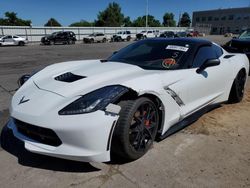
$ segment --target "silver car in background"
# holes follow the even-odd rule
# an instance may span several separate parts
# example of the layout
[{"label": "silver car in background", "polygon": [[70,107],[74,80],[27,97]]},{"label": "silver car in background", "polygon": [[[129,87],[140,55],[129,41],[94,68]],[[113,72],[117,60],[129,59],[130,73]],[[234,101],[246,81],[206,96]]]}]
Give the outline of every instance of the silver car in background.
[{"label": "silver car in background", "polygon": [[28,40],[22,37],[15,35],[7,35],[0,38],[0,46],[9,45],[16,45],[23,46],[28,43]]}]

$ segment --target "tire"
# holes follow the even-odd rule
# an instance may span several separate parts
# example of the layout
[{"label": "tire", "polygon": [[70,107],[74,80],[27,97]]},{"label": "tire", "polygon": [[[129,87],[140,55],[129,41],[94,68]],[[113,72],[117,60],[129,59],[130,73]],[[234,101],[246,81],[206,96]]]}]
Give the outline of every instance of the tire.
[{"label": "tire", "polygon": [[123,101],[118,104],[121,106],[120,116],[117,122],[113,135],[111,147],[111,155],[112,159],[117,157],[118,158],[126,161],[130,161],[135,160],[141,157],[149,150],[153,143],[155,139],[158,127],[159,121],[159,113],[157,108],[153,102],[147,98],[142,97],[136,100]]},{"label": "tire", "polygon": [[102,42],[105,43],[106,43],[107,39],[105,38],[103,38]]},{"label": "tire", "polygon": [[20,46],[24,46],[26,44],[22,41],[21,41],[17,44]]},{"label": "tire", "polygon": [[228,101],[230,103],[237,103],[242,101],[244,94],[245,85],[246,79],[246,74],[244,70],[242,69],[237,75],[233,83],[230,93]]},{"label": "tire", "polygon": [[67,43],[69,45],[73,44],[73,41],[72,40],[68,40]]},{"label": "tire", "polygon": [[90,39],[90,43],[94,43],[94,39]]},{"label": "tire", "polygon": [[126,40],[129,41],[131,40],[131,37],[129,35]]},{"label": "tire", "polygon": [[2,130],[1,133],[0,138],[0,142],[2,143],[0,143],[2,148],[5,149],[6,147],[6,136],[5,136],[7,132],[7,128],[8,130],[7,125],[5,125]]}]

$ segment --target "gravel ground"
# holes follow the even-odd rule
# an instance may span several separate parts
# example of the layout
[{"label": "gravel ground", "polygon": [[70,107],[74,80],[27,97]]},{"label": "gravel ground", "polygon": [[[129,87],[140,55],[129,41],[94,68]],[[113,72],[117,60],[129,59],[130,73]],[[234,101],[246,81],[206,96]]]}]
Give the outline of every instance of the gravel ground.
[{"label": "gravel ground", "polygon": [[[250,118],[249,114],[250,110],[250,86],[248,82],[246,94],[242,103],[231,105],[224,105],[204,115],[197,121],[182,131],[158,143],[155,143],[153,148],[142,158],[134,162],[123,164],[97,163],[83,163],[52,158],[31,153],[25,150],[22,143],[9,134],[8,147],[5,151],[0,148],[0,187],[80,187],[198,187],[250,187]],[[23,47],[4,47],[0,48],[0,130],[4,125],[8,118],[8,108],[11,97],[14,93],[17,86],[16,80],[23,74],[43,67],[50,64],[64,61],[85,59],[104,58],[108,57],[111,53],[129,44],[126,41],[121,43],[93,44],[87,44],[44,46],[34,44]],[[223,44],[230,39],[220,36],[208,36],[207,39]]]}]

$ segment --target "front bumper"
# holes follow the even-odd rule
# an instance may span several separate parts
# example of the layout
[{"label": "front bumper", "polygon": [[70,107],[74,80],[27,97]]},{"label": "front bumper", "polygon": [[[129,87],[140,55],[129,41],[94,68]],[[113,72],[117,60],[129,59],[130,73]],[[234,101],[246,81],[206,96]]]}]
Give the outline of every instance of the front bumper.
[{"label": "front bumper", "polygon": [[[115,122],[117,121],[119,115],[110,115],[103,111],[98,111],[91,113],[87,114],[67,116],[45,117],[41,117],[41,124],[38,119],[31,120],[30,116],[26,116],[23,114],[19,114],[14,111],[12,114],[13,118],[11,118],[7,124],[8,128],[12,130],[15,137],[23,141],[26,149],[34,153],[36,153],[55,157],[72,160],[87,162],[95,161],[96,162],[103,162],[110,161],[110,151],[112,134],[115,126]],[[17,128],[14,118],[26,123],[43,128],[47,128],[53,130],[59,138],[61,142],[60,146],[55,146],[43,143],[37,140],[35,140],[21,133]]]},{"label": "front bumper", "polygon": [[89,38],[83,38],[83,42],[86,43],[90,43],[91,41],[91,39]]}]

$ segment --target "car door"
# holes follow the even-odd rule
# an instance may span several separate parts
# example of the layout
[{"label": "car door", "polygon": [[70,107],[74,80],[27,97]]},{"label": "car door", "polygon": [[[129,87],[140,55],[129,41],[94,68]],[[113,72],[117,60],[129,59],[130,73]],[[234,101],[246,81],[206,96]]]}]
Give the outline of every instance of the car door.
[{"label": "car door", "polygon": [[60,43],[64,41],[64,33],[58,33],[55,37],[55,42],[56,42]]},{"label": "car door", "polygon": [[3,38],[3,44],[6,45],[14,45],[15,44],[12,36],[10,35],[9,35]]},{"label": "car door", "polygon": [[102,41],[102,34],[100,33],[99,32],[96,36],[96,41],[98,42]]},{"label": "car door", "polygon": [[153,31],[148,31],[147,33],[147,37],[150,38],[154,38],[155,37]]},{"label": "car door", "polygon": [[186,90],[186,104],[183,108],[181,113],[183,117],[187,116],[200,109],[208,105],[216,103],[222,102],[221,99],[225,91],[225,87],[227,84],[227,78],[230,74],[224,68],[222,63],[216,66],[208,67],[203,71],[201,73],[197,73],[197,69],[203,65],[207,60],[220,58],[218,59],[222,60],[221,59],[213,48],[213,45],[209,46],[204,46],[200,47],[193,61],[192,68],[189,69],[186,74],[187,78],[184,82],[184,87]]},{"label": "car door", "polygon": [[17,36],[13,36],[13,41],[15,45],[18,45],[21,40],[22,39]]},{"label": "car door", "polygon": [[[200,73],[196,72],[199,67],[209,59],[214,59],[218,58],[218,56],[211,46],[201,46],[198,50],[195,56],[191,67],[187,69],[182,69],[175,72],[176,81],[167,88],[170,89],[174,92],[178,99],[182,103],[179,103],[181,114],[181,118],[184,118],[210,104],[221,102],[219,98],[223,95],[225,86],[227,83],[226,77],[228,76],[229,72],[225,72],[222,64],[215,66],[206,68],[205,70]],[[166,75],[165,79],[169,79],[169,76]],[[164,81],[167,83],[167,80]]]}]

